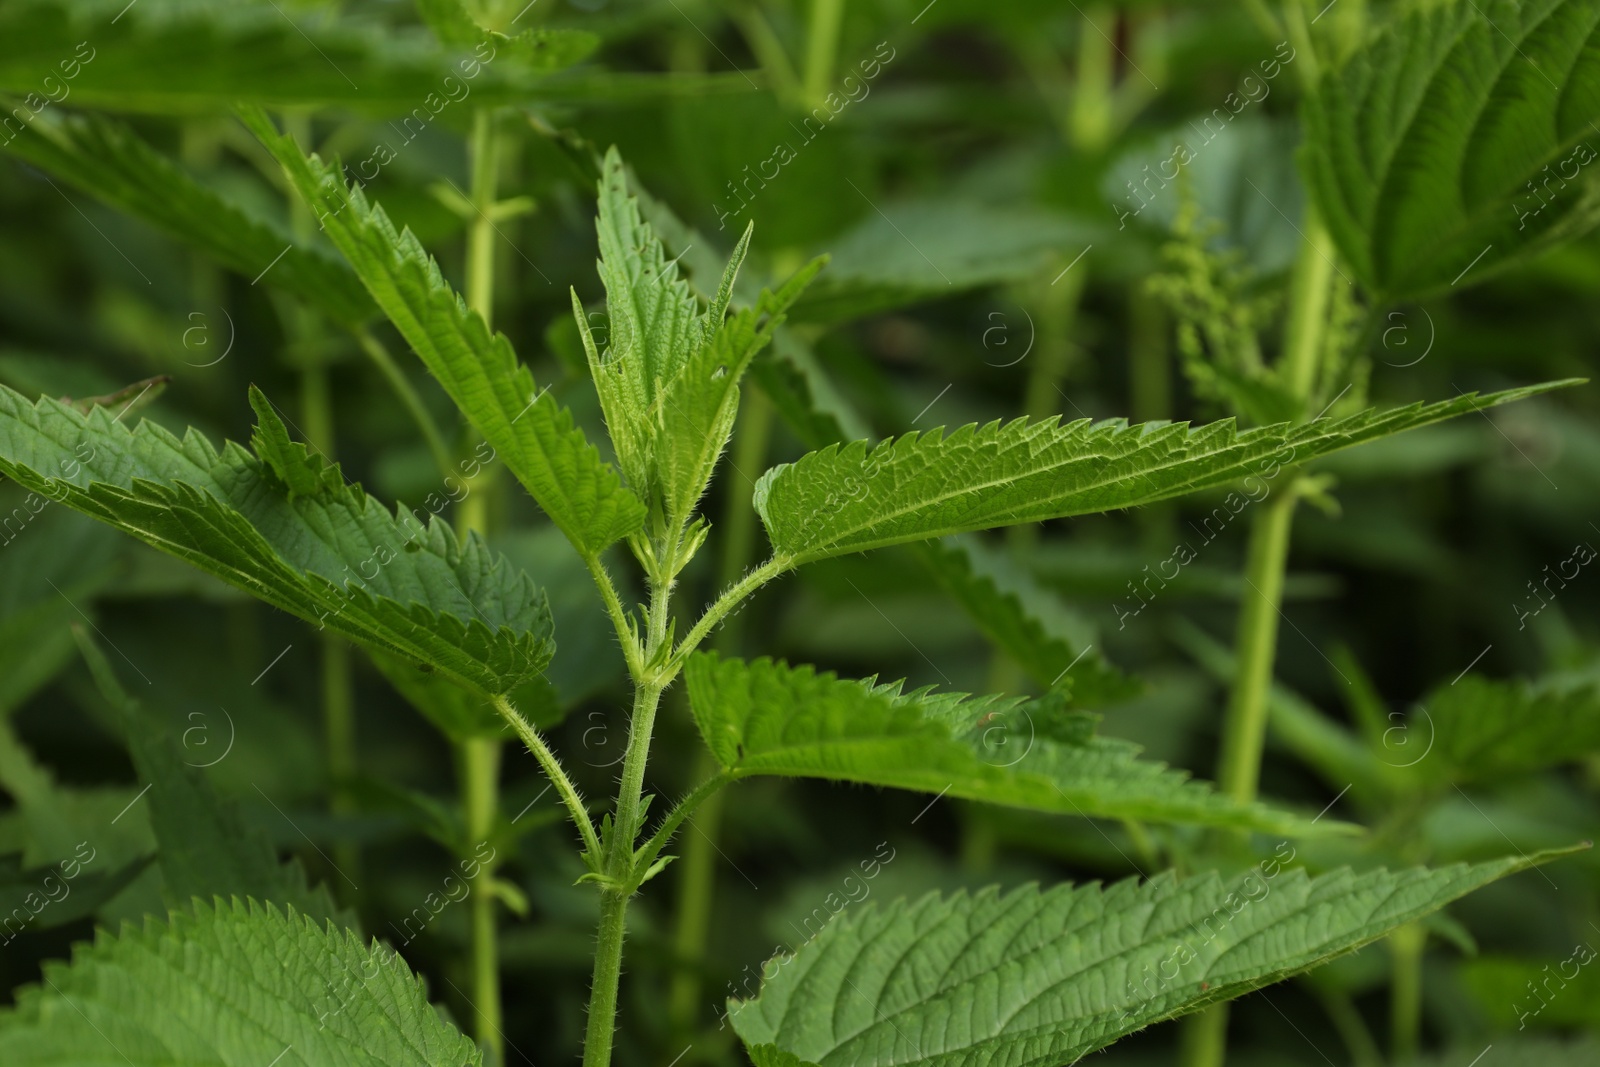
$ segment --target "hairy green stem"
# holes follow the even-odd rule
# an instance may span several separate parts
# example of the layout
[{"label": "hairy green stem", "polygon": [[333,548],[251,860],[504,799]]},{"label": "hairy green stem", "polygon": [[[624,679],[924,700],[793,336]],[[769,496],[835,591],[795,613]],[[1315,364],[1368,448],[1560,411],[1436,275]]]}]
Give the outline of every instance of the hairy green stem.
[{"label": "hairy green stem", "polygon": [[609,616],[623,648],[626,664],[631,676],[638,677],[644,668],[641,660],[642,652],[638,638],[629,622],[614,583],[597,555],[584,554],[584,561],[601,594]]},{"label": "hairy green stem", "polygon": [[[354,701],[348,647],[339,636],[325,630],[321,636],[321,690],[327,773],[330,781],[329,810],[336,815],[348,814],[355,806],[349,795],[349,784],[357,770]],[[299,367],[300,411],[307,443],[331,463],[335,457],[335,431],[329,378],[323,355],[312,344],[320,330],[315,314],[301,304],[289,305],[285,314],[287,333],[300,348],[295,357]],[[351,886],[359,883],[360,850],[356,842],[340,839],[334,846],[334,863]],[[289,207],[291,229],[296,239],[305,244],[314,234],[314,221],[303,200],[291,196]],[[285,116],[285,128],[301,143],[311,145],[311,126],[308,116]]]},{"label": "hairy green stem", "polygon": [[[606,843],[605,870],[609,882],[603,888],[583,1060],[584,1067],[609,1067],[614,1034],[627,908],[633,890],[630,884],[634,873],[634,842],[638,827],[644,774],[654,722],[663,687],[660,683],[640,681],[636,684],[628,744],[613,825]],[[653,634],[664,631],[664,619],[658,625],[656,617],[665,615],[665,596],[652,596],[650,627]]]},{"label": "hairy green stem", "polygon": [[756,590],[789,569],[795,563],[791,558],[775,556],[752,570],[722,594],[696,623],[675,650],[672,661],[673,674],[683,661],[717,625],[725,617]]},{"label": "hairy green stem", "polygon": [[539,763],[557,792],[579,832],[588,853],[597,863],[602,854],[601,846],[593,823],[579,793],[554,754],[537,730],[516,709],[505,696],[494,698],[497,711],[507,721]]},{"label": "hairy green stem", "polygon": [[718,801],[721,797],[723,788],[734,780],[732,775],[719,771],[698,786],[678,802],[663,820],[660,826],[647,842],[637,850],[635,864],[641,876],[655,860],[670,841],[680,825],[704,805]]}]

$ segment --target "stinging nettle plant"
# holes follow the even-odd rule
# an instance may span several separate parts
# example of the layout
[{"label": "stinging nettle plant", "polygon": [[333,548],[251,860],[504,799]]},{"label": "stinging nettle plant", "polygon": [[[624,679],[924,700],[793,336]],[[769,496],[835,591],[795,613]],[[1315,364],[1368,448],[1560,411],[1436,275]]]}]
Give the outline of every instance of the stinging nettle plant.
[{"label": "stinging nettle plant", "polygon": [[[1044,812],[1148,821],[1290,838],[1355,829],[1215,789],[1103,736],[1070,704],[1071,678],[1037,700],[917,690],[702,649],[718,626],[770,581],[815,561],[959,534],[1137,507],[1254,478],[1276,478],[1335,451],[1550,390],[1567,382],[1255,427],[1026,418],[826,447],[764,472],[752,499],[772,554],[732,583],[699,615],[680,614],[673,593],[684,568],[717,534],[698,511],[734,429],[742,379],[824,261],[745,302],[734,298],[748,228],[716,283],[698,296],[643,218],[615,149],[602,161],[597,228],[609,327],[602,347],[574,293],[574,312],[616,460],[614,467],[483,318],[454,292],[423,247],[334,165],[307,155],[257,107],[239,112],[366,290],[475,429],[582,557],[621,644],[633,695],[617,793],[605,804],[588,801],[514,696],[549,666],[557,643],[545,594],[481,538],[379,503],[291,433],[262,392],[250,391],[257,426],[249,447],[175,436],[153,423],[0,390],[0,472],[373,652],[394,670],[430,673],[494,709],[539,762],[566,808],[600,910],[583,1062],[610,1063],[630,901],[669,865],[674,834],[704,801],[742,778],[775,774],[907,789]],[[730,1004],[727,1018],[757,1065],[1067,1063],[1142,1027],[1243,994],[1371,942],[1490,882],[1561,852],[1442,867],[1307,874],[1288,849],[1239,876],[1164,873],[1145,881],[957,894],[853,909],[775,965],[755,998]],[[219,900],[95,943],[0,1023],[0,1038],[27,1063],[64,1063],[108,1034],[140,1061],[180,1015],[196,1055],[268,1063],[289,1043],[306,1061],[459,1066],[481,1053],[430,1008],[419,985],[392,950],[362,943],[303,884],[284,908]],[[671,805],[644,793],[651,741],[664,691],[681,680],[715,772]],[[1027,755],[1003,767],[986,756],[984,735],[992,723],[1029,721],[1038,733]],[[627,605],[610,570],[622,545],[644,575],[645,601]]]},{"label": "stinging nettle plant", "polygon": [[[1434,758],[1409,774],[1378,758],[1395,727],[1352,661],[1359,739],[1273,684],[1274,643],[1295,500],[1326,495],[1304,465],[1333,452],[1574,383],[1567,381],[1384,411],[1366,410],[1353,298],[1333,277],[1336,257],[1375,302],[1436,294],[1522,260],[1594,223],[1593,186],[1543,176],[1575,152],[1600,104],[1588,41],[1600,19],[1596,0],[1500,0],[1409,8],[1339,65],[1319,53],[1297,8],[1257,13],[1297,44],[1305,97],[1305,183],[1312,194],[1290,283],[1282,354],[1267,366],[1257,320],[1184,216],[1177,277],[1165,279],[1196,393],[1252,426],[1028,418],[909,434],[875,444],[818,431],[809,454],[761,473],[749,502],[771,549],[696,616],[674,594],[698,552],[741,560],[701,511],[734,431],[742,387],[823,261],[760,293],[739,277],[752,237],[747,228],[722,269],[679,273],[614,149],[600,164],[597,232],[608,329],[597,339],[574,292],[573,311],[614,464],[488,322],[489,272],[469,266],[463,301],[413,234],[400,231],[342,166],[302,152],[307,123],[283,132],[256,106],[238,114],[287,177],[305,224],[293,248],[111,120],[39,109],[6,149],[187,240],[247,276],[277,253],[272,283],[354,330],[381,311],[489,448],[561,532],[593,579],[632,683],[626,746],[613,797],[585,798],[540,729],[543,676],[559,652],[548,596],[468,520],[460,528],[370,498],[252,386],[249,447],[136,420],[120,395],[71,405],[0,388],[0,471],[36,495],[99,519],[371,654],[379,669],[463,745],[508,729],[528,748],[560,797],[598,913],[584,1064],[611,1063],[630,903],[666,871],[682,823],[738,780],[763,775],[848,782],[1070,817],[1168,825],[1208,845],[1152,879],[944,894],[847,909],[728,1004],[724,1016],[758,1067],[1069,1063],[1150,1024],[1188,1014],[1184,1063],[1220,1063],[1228,1000],[1389,936],[1399,971],[1420,966],[1423,919],[1456,898],[1562,850],[1468,864],[1312,872],[1296,861],[1298,840],[1357,828],[1256,800],[1268,706],[1295,754],[1373,821],[1435,801],[1443,787],[1551,765],[1595,746],[1595,695],[1458,678],[1427,698],[1441,741]],[[706,650],[715,633],[765,585],[810,563],[906,544],[969,606],[1008,597],[965,534],[1148,505],[1246,483],[1271,489],[1250,515],[1249,600],[1233,655],[1196,633],[1184,640],[1232,689],[1216,788],[1095,732],[1095,690],[1126,681],[1096,655],[1072,659],[1033,699],[922,690]],[[278,1063],[460,1066],[495,1059],[494,1013],[483,1009],[476,1044],[436,1012],[410,968],[263,841],[174,752],[86,633],[82,654],[123,729],[149,804],[172,915],[84,946],[0,1018],[5,1063]],[[671,802],[645,794],[656,716],[670,687],[681,686],[705,751],[705,779]],[[486,34],[448,2],[418,4],[440,39],[559,66],[594,45],[579,34]],[[250,89],[220,48],[130,98],[155,109]],[[74,91],[89,104],[128,102],[115,48],[141,31],[138,13],[117,23]],[[363,95],[407,103],[427,66],[375,51]],[[3,17],[36,48],[77,41],[76,23],[32,6]],[[147,858],[73,881],[85,915],[139,876]],[[285,107],[353,98],[329,70],[311,94],[259,101]],[[300,45],[274,15],[247,39],[271,56]],[[1022,758],[996,760],[987,740],[996,729],[1032,737]],[[478,103],[517,89],[504,61],[473,89]],[[1419,843],[1389,825],[1391,862],[1418,863]],[[513,895],[474,862],[475,904]],[[630,605],[618,569],[637,565],[646,595]],[[0,719],[0,758],[12,769],[27,762]],[[1014,645],[1051,644],[1008,616]],[[345,263],[311,245],[320,229]]]}]

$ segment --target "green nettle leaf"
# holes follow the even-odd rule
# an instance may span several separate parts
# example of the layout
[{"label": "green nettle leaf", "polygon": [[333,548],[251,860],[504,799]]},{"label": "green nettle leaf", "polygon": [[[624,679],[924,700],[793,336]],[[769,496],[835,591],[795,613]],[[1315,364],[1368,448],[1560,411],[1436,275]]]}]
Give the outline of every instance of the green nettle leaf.
[{"label": "green nettle leaf", "polygon": [[1302,869],[1286,869],[1285,844],[1268,860],[1228,883],[1214,872],[1182,879],[1166,872],[1145,883],[1132,878],[1115,884],[984,891],[847,909],[795,953],[768,964],[758,998],[730,1004],[729,1017],[758,1067],[801,1064],[828,1067],[892,1063],[908,1067],[933,1067],[1002,1062],[1015,1067],[1053,1067],[1069,1063],[1147,1025],[1254,990],[1353,950],[1494,880],[1567,852],[1555,851],[1473,865],[1355,873],[1347,868],[1312,878]]},{"label": "green nettle leaf", "polygon": [[171,913],[166,924],[148,918],[142,927],[126,925],[117,937],[101,930],[92,945],[79,945],[71,964],[46,963],[43,985],[23,989],[14,1008],[0,1014],[0,1043],[10,1067],[57,1067],[116,1063],[128,1067],[167,1067],[179,1063],[270,1064],[292,1050],[287,1062],[345,1067],[475,1067],[482,1062],[478,1048],[431,1008],[422,985],[396,953],[373,942],[366,945],[349,932],[319,927],[297,912],[236,900]]},{"label": "green nettle leaf", "polygon": [[203,251],[238,273],[292,293],[341,323],[354,326],[372,318],[378,310],[347,265],[315,248],[295,247],[287,235],[257,219],[193,177],[144,142],[127,125],[103,116],[45,112],[36,116],[18,135],[0,139],[0,147],[107,203]]},{"label": "green nettle leaf", "polygon": [[1592,121],[1600,112],[1600,55],[1590,41],[1600,22],[1600,1],[1583,0],[1455,0],[1409,13],[1355,52],[1342,69],[1326,74],[1305,102],[1306,170],[1322,216],[1344,255],[1364,283],[1388,299],[1413,298],[1448,288],[1465,278],[1472,282],[1591,227],[1600,217],[1594,162],[1600,141]]},{"label": "green nettle leaf", "polygon": [[1435,760],[1416,752],[1418,772],[1463,781],[1496,781],[1508,775],[1528,772],[1580,760],[1600,749],[1600,690],[1592,685],[1563,689],[1544,685],[1498,682],[1471,675],[1438,688],[1420,702],[1421,711],[1413,714],[1406,727],[1408,745],[1423,745],[1432,737]]},{"label": "green nettle leaf", "polygon": [[848,680],[807,667],[793,668],[764,658],[749,662],[699,652],[690,658],[684,670],[696,724],[721,767],[735,778],[770,775],[818,778],[908,789],[1060,814],[1144,819],[1251,829],[1286,835],[1347,829],[1326,821],[1314,827],[1306,819],[1257,804],[1239,804],[1164,764],[1138,759],[1138,745],[1093,735],[1093,716],[1068,711],[1058,695],[1032,701],[919,690],[905,693],[900,685]]},{"label": "green nettle leaf", "polygon": [[280,135],[259,109],[243,109],[240,116],[280,163],[295,188],[316,213],[326,233],[352,265],[374,299],[462,411],[539,504],[579,550],[590,557],[644,525],[646,508],[574,424],[573,415],[547,391],[540,391],[503,334],[492,332],[449,286],[436,264],[409,229],[398,234],[381,207],[369,201],[359,186],[346,185],[337,168],[303,154],[290,137]]},{"label": "green nettle leaf", "polygon": [[959,537],[919,544],[914,549],[941,586],[965,609],[982,632],[1021,667],[1034,682],[1047,688],[1068,687],[1074,704],[1096,706],[1127,699],[1139,691],[1138,682],[1124,675],[1093,650],[1093,630],[1050,595],[1039,590],[1003,556],[971,538]]},{"label": "green nettle leaf", "polygon": [[101,520],[307,621],[445,673],[488,694],[505,692],[544,670],[553,652],[550,616],[544,595],[473,535],[462,545],[442,520],[424,524],[405,508],[393,513],[355,486],[324,487],[313,495],[294,495],[278,473],[233,442],[219,451],[192,429],[182,440],[147,419],[131,430],[100,406],[86,415],[47,397],[34,404],[0,385],[0,471],[27,488]]},{"label": "green nettle leaf", "polygon": [[614,147],[606,154],[599,190],[597,230],[600,253],[599,272],[607,292],[608,321],[603,352],[573,292],[574,310],[620,465],[632,486],[649,487],[669,527],[677,525],[693,511],[731,434],[738,405],[738,385],[753,358],[771,339],[787,311],[827,260],[814,260],[774,292],[764,289],[751,307],[725,318],[752,232],[747,227],[722,274],[721,281],[705,311],[648,223],[643,220],[638,199],[630,193],[622,158]]},{"label": "green nettle leaf", "polygon": [[188,3],[120,3],[115,0],[17,0],[0,7],[0,91],[23,95],[24,115],[13,114],[8,132],[57,103],[148,113],[208,113],[242,102],[279,107],[341,106],[380,115],[413,114],[425,125],[436,121],[466,122],[471,107],[538,98],[543,77],[583,60],[599,42],[593,34],[574,30],[543,30],[509,41],[510,55],[501,55],[493,41],[443,52],[422,32],[359,23],[267,0]]},{"label": "green nettle leaf", "polygon": [[1187,423],[1128,424],[1123,420],[1057,422],[1056,418],[965,426],[946,437],[941,430],[913,432],[869,448],[865,441],[826,448],[767,471],[756,486],[755,502],[779,560],[791,566],[838,555],[957,533],[1140,506],[1245,479],[1271,480],[1286,466],[1409,429],[1581,382],[1571,379],[1483,395],[1465,394],[1452,400],[1314,421],[1297,426],[1276,425],[1239,432],[1231,419],[1192,429]]}]

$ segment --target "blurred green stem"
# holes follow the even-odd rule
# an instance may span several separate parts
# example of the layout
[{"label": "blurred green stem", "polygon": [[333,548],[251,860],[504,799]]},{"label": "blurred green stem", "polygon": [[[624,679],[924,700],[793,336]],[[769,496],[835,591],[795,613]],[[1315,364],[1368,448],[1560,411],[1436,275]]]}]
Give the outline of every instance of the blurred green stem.
[{"label": "blurred green stem", "polygon": [[[1256,799],[1267,718],[1267,699],[1272,679],[1284,578],[1297,493],[1292,470],[1278,475],[1288,480],[1253,518],[1244,576],[1247,586],[1235,640],[1236,675],[1224,726],[1217,784],[1232,798],[1244,803]],[[1292,277],[1283,354],[1277,367],[1285,384],[1302,403],[1309,401],[1323,344],[1332,267],[1326,230],[1309,208],[1303,221],[1304,234]]]},{"label": "blurred green stem", "polygon": [[1222,1067],[1226,1053],[1226,1034],[1229,1015],[1228,1002],[1221,1002],[1187,1017],[1180,1032],[1179,1063],[1185,1067]]},{"label": "blurred green stem", "polygon": [[1382,1067],[1383,1058],[1365,1022],[1348,994],[1340,991],[1318,989],[1310,982],[1305,985],[1311,988],[1344,1042],[1349,1053],[1352,1067]]},{"label": "blurred green stem", "polygon": [[[481,862],[472,883],[472,903],[470,916],[473,1004],[479,1041],[490,1050],[486,1063],[503,1064],[503,1044],[493,888],[495,854],[491,851],[489,860]],[[498,782],[503,742],[493,738],[473,738],[459,746],[467,845],[474,856],[493,833],[498,807]]]},{"label": "blurred green stem", "polygon": [[465,286],[467,304],[484,318],[486,324],[492,325],[494,282],[494,226],[492,221],[497,189],[499,147],[495,133],[493,109],[479,108],[473,115],[470,144],[471,190],[470,199],[475,212],[468,222]]},{"label": "blurred green stem", "polygon": [[[1297,490],[1294,471],[1286,470],[1277,475],[1285,481],[1253,515],[1247,552],[1244,593],[1235,641],[1236,674],[1223,726],[1217,781],[1221,790],[1234,800],[1247,804],[1257,798],[1284,583]],[[1303,402],[1310,401],[1327,324],[1328,290],[1333,270],[1326,231],[1309,206],[1303,221],[1303,235],[1291,281],[1284,350],[1277,367],[1286,386]],[[1184,1036],[1183,1067],[1219,1067],[1225,1056],[1226,1005],[1219,1004],[1187,1019]]]},{"label": "blurred green stem", "polygon": [[[500,151],[491,109],[481,107],[474,113],[469,144],[471,199],[475,212],[468,225],[465,283],[468,304],[492,329],[495,282],[494,229],[493,223]],[[504,1062],[504,1047],[495,906],[493,887],[495,861],[481,863],[473,885],[471,912],[472,1005],[477,1019],[476,1036],[485,1053],[486,1067],[497,1067]],[[497,815],[502,740],[482,737],[464,743],[460,753],[462,802],[466,820],[466,847],[474,853],[491,836]],[[484,533],[490,517],[489,494],[495,481],[488,476],[471,480],[457,515],[458,535],[464,540],[471,532]]]},{"label": "blurred green stem", "polygon": [[804,79],[806,102],[811,107],[821,105],[828,94],[828,84],[832,79],[838,47],[844,4],[843,0],[811,0]]},{"label": "blurred green stem", "polygon": [[1095,154],[1101,151],[1111,139],[1113,126],[1114,47],[1111,38],[1115,30],[1118,16],[1115,9],[1103,4],[1095,4],[1084,9],[1082,24],[1079,28],[1077,71],[1074,81],[1070,126],[1073,147],[1082,153]]},{"label": "blurred green stem", "polygon": [[[673,976],[669,997],[669,1021],[674,1032],[686,1033],[695,1025],[697,1008],[703,991],[703,970],[715,894],[715,881],[724,795],[720,790],[703,802],[692,826],[698,832],[683,839],[680,884],[674,939],[678,967]],[[763,392],[753,388],[745,390],[730,463],[730,482],[724,503],[721,527],[727,534],[727,548],[721,558],[717,576],[717,589],[730,587],[754,556],[756,515],[749,502],[755,481],[762,472],[769,447],[775,409]],[[742,627],[740,615],[733,615],[714,637],[713,646],[724,652],[737,652]],[[718,773],[721,769],[704,745],[696,745],[698,754],[692,780],[698,782]]]},{"label": "blurred green stem", "polygon": [[409,413],[421,433],[442,476],[454,474],[451,454],[436,423],[410,382],[396,363],[386,347],[364,328],[357,333],[358,343],[377,367]]},{"label": "blurred green stem", "polygon": [[[321,635],[321,684],[331,812],[337,816],[349,813],[355,807],[348,790],[357,768],[353,689],[348,646],[341,637],[324,630]],[[336,439],[326,355],[315,342],[320,330],[312,311],[296,303],[287,310],[289,333],[296,347],[292,361],[299,366],[301,414],[308,443],[331,463],[336,458]],[[360,861],[359,844],[341,839],[334,846],[334,861],[346,881],[358,885]],[[290,222],[295,238],[304,244],[314,236],[314,220],[300,198],[290,198]],[[312,130],[308,116],[285,116],[285,127],[301,144],[312,145]]]},{"label": "blurred green stem", "polygon": [[1421,924],[1412,923],[1398,929],[1389,935],[1388,942],[1393,962],[1391,988],[1391,1060],[1395,1063],[1408,1063],[1417,1055],[1421,1025],[1422,966],[1427,931]]},{"label": "blurred green stem", "polygon": [[752,53],[761,64],[775,95],[782,101],[804,103],[802,88],[782,42],[756,2],[737,2],[732,6],[731,17],[739,29]]}]

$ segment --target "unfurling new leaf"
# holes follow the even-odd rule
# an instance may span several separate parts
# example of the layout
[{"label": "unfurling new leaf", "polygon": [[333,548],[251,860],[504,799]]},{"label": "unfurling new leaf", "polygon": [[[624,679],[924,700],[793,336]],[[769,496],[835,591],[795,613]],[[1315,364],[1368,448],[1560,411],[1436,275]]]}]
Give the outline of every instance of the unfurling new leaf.
[{"label": "unfurling new leaf", "polygon": [[599,186],[599,272],[607,291],[608,321],[601,349],[574,293],[574,310],[620,465],[630,484],[647,492],[652,510],[665,529],[675,529],[688,519],[709,483],[715,464],[729,440],[738,406],[738,385],[754,356],[770,341],[784,314],[826,262],[815,259],[776,291],[763,290],[754,305],[725,318],[752,232],[746,228],[705,311],[683,278],[629,193],[624,165],[614,147],[606,156]]},{"label": "unfurling new leaf", "polygon": [[503,334],[495,333],[451,289],[433,260],[410,231],[398,232],[382,209],[315,156],[306,157],[290,137],[280,135],[260,109],[241,109],[241,118],[272,153],[335,245],[348,260],[376,302],[500,458],[580,552],[590,557],[644,525],[645,507],[575,425],[572,414],[547,391],[540,391]]}]

